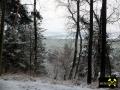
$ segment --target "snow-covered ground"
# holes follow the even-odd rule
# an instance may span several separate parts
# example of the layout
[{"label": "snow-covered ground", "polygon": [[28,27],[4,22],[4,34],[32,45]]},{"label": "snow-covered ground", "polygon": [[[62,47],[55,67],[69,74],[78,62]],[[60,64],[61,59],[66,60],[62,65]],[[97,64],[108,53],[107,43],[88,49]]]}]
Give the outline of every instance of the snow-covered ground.
[{"label": "snow-covered ground", "polygon": [[14,76],[12,76],[8,75],[10,76],[1,77],[0,80],[0,90],[104,90],[106,89],[101,89],[95,88],[97,89],[91,89],[86,86],[87,85],[82,85],[78,86],[67,84],[56,84],[54,83],[56,82],[52,83],[50,81],[38,78],[34,79],[33,77],[31,80],[27,77],[25,76],[23,76],[23,78],[16,76],[18,77]]}]

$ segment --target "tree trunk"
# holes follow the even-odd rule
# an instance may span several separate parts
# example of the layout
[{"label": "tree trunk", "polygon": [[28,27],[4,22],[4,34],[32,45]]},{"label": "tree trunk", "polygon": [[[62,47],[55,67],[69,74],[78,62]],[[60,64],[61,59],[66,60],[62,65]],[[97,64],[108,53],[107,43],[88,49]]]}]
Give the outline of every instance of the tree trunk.
[{"label": "tree trunk", "polygon": [[5,11],[5,0],[3,0],[1,1],[0,12],[0,76],[2,73],[2,53],[3,39],[3,35],[4,29],[4,25]]},{"label": "tree trunk", "polygon": [[92,58],[92,45],[93,41],[92,43],[93,39],[93,0],[90,0],[90,27],[89,36],[89,40],[88,53],[88,70],[87,83],[90,84],[91,84],[92,68],[91,66],[92,62],[91,64],[92,60],[91,62]]},{"label": "tree trunk", "polygon": [[31,28],[30,31],[30,75],[31,77],[31,73],[32,61],[32,37]]},{"label": "tree trunk", "polygon": [[34,0],[34,32],[35,40],[34,53],[34,71],[36,74],[37,66],[37,27],[36,14],[36,0]]},{"label": "tree trunk", "polygon": [[74,79],[75,79],[77,75],[79,72],[78,73],[80,64],[81,59],[82,49],[82,38],[80,30],[79,31],[80,43],[80,47],[79,56],[76,68]]},{"label": "tree trunk", "polygon": [[[107,71],[106,69],[106,74],[111,76],[111,64],[109,56],[110,52],[110,48],[109,44],[105,44],[107,45],[106,48],[107,51],[106,52],[107,56],[106,54],[106,67]],[[106,43],[107,43],[107,42],[106,41]]]},{"label": "tree trunk", "polygon": [[106,6],[107,0],[102,0],[102,18],[101,16],[102,22],[102,45],[101,58],[101,75],[99,76],[104,77],[105,77],[105,67],[106,63],[105,65],[106,61]]},{"label": "tree trunk", "polygon": [[75,48],[73,62],[72,67],[70,71],[69,78],[70,79],[72,79],[73,73],[73,71],[75,67],[77,54],[78,45],[78,41],[79,29],[79,5],[80,1],[78,0],[77,1],[77,28],[75,40]]}]

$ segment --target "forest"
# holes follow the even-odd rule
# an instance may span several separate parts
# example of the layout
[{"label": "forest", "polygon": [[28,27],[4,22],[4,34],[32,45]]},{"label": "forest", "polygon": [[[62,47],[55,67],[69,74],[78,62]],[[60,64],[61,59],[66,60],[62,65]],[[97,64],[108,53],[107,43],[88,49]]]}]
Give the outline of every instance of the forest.
[{"label": "forest", "polygon": [[[120,4],[119,0],[0,0],[0,90],[94,90],[110,90],[111,87],[116,90],[120,90],[120,58],[120,11]],[[101,82],[105,82],[107,86],[107,89],[100,86]],[[108,80],[107,82],[104,80]]]}]

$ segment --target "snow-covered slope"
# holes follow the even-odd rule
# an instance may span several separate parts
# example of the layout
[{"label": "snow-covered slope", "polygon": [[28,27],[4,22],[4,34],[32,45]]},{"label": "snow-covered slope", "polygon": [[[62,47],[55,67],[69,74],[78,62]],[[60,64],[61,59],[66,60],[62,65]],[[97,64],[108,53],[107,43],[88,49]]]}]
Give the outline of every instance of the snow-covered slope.
[{"label": "snow-covered slope", "polygon": [[41,80],[40,79],[34,80],[30,81],[32,80],[26,80],[28,79],[25,80],[21,78],[21,80],[15,79],[5,78],[1,78],[0,81],[0,90],[106,90],[104,89],[92,89],[88,88],[85,86],[80,85],[80,86],[67,85],[57,84],[52,84],[48,82],[44,82]]},{"label": "snow-covered slope", "polygon": [[[21,81],[10,81],[12,80],[8,81],[0,80],[0,90],[93,90],[85,87],[73,86],[69,87],[71,86],[60,85],[56,85],[52,84],[42,83],[38,81],[37,82],[29,81],[23,81],[25,82]],[[98,89],[93,89],[96,90]]]}]

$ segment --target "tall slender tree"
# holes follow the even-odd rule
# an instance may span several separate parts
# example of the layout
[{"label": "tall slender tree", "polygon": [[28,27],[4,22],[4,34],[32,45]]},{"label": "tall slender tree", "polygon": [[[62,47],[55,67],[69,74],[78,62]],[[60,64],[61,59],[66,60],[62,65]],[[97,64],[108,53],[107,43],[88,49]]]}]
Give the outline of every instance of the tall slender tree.
[{"label": "tall slender tree", "polygon": [[80,29],[79,24],[79,19],[80,21],[79,16],[79,8],[80,0],[77,0],[77,27],[75,41],[75,48],[73,62],[72,67],[70,71],[69,78],[70,79],[72,79],[73,73],[73,71],[75,67],[77,54],[78,41],[79,31]]},{"label": "tall slender tree", "polygon": [[0,21],[1,19],[0,24],[0,76],[2,73],[2,51],[3,39],[4,25],[5,11],[5,4],[6,0],[1,0],[0,5],[1,3],[0,8]]},{"label": "tall slender tree", "polygon": [[77,25],[78,33],[80,38],[79,42],[80,40],[80,45],[79,56],[76,67],[74,78],[76,78],[76,77],[79,72],[78,73],[80,61],[81,57],[82,49],[82,37],[80,29],[80,23],[79,25],[80,21],[80,0],[79,1],[78,3],[77,1]]},{"label": "tall slender tree", "polygon": [[36,74],[37,66],[37,26],[36,13],[37,13],[36,10],[36,0],[34,0],[34,34],[35,40],[34,53],[34,71]]},{"label": "tall slender tree", "polygon": [[107,0],[102,0],[102,13],[101,14],[102,18],[101,16],[102,24],[101,22],[102,28],[102,45],[101,58],[101,77],[105,77],[105,67],[106,63],[105,65],[106,61],[107,58],[106,57],[107,52],[106,51],[106,8]]},{"label": "tall slender tree", "polygon": [[88,53],[88,70],[87,83],[90,84],[91,84],[92,68],[91,66],[92,62],[92,49],[93,35],[93,0],[90,0],[90,23],[89,36],[89,40]]},{"label": "tall slender tree", "polygon": [[32,59],[32,38],[31,29],[30,32],[30,77],[31,75],[31,71]]}]

